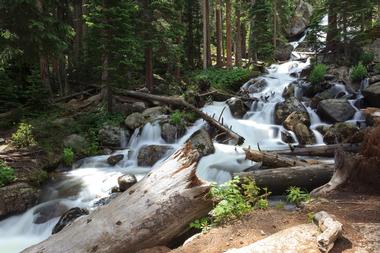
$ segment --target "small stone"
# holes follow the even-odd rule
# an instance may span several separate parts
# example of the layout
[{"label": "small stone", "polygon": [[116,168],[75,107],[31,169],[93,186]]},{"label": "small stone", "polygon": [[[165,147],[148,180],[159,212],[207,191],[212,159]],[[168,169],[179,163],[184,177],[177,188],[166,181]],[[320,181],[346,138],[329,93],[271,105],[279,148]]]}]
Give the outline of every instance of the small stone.
[{"label": "small stone", "polygon": [[260,232],[262,236],[265,236],[266,234],[262,229]]},{"label": "small stone", "polygon": [[112,166],[114,166],[122,160],[124,159],[124,155],[123,154],[119,154],[117,155],[113,155],[108,157],[107,159],[107,163]]}]

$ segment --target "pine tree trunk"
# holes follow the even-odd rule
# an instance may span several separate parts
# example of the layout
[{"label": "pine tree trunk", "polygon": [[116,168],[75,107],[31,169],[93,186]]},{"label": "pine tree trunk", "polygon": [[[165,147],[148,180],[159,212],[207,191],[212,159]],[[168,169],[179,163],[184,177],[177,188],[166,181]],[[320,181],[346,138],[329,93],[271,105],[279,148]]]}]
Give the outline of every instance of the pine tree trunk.
[{"label": "pine tree trunk", "polygon": [[277,5],[276,0],[274,0],[273,3],[273,47],[275,51],[277,48]]},{"label": "pine tree trunk", "polygon": [[231,27],[231,0],[226,0],[226,42],[227,60],[227,67],[232,67],[232,43],[231,32],[232,34]]},{"label": "pine tree trunk", "polygon": [[102,91],[102,96],[103,102],[107,109],[107,111],[111,113],[112,111],[112,92],[111,87],[109,81],[109,56],[108,52],[105,52],[102,57],[102,73],[101,77],[102,87],[101,93]]},{"label": "pine tree trunk", "polygon": [[188,22],[187,31],[187,46],[186,44],[187,61],[189,66],[192,70],[195,66],[194,59],[194,52],[193,48],[194,40],[193,25],[194,21],[193,16],[193,5],[192,1],[188,1],[187,4],[186,12],[187,24]]},{"label": "pine tree trunk", "polygon": [[147,47],[146,49],[145,47],[145,72],[146,86],[151,93],[153,90],[153,50],[151,47]]},{"label": "pine tree trunk", "polygon": [[202,0],[202,4],[203,24],[203,68],[206,69],[211,65],[211,59],[210,40],[209,21],[209,1],[207,0]]},{"label": "pine tree trunk", "polygon": [[246,40],[246,28],[244,24],[241,24],[241,58],[245,59],[247,57]]},{"label": "pine tree trunk", "polygon": [[235,65],[237,66],[241,66],[241,54],[242,56],[241,47],[241,29],[240,14],[240,10],[241,6],[240,5],[240,1],[236,4],[238,4],[235,10],[235,16],[236,14],[235,21]]},{"label": "pine tree trunk", "polygon": [[216,7],[216,28],[217,52],[217,66],[220,67],[223,65],[222,56],[222,23],[221,4],[221,0],[217,0]]},{"label": "pine tree trunk", "polygon": [[336,45],[337,33],[338,35],[337,26],[337,15],[335,11],[335,5],[331,2],[329,3],[328,12],[328,27],[326,41],[326,47],[328,51],[335,51]]},{"label": "pine tree trunk", "polygon": [[82,0],[75,0],[73,8],[74,8],[73,15],[73,20],[75,35],[73,43],[73,54],[74,52],[73,60],[74,66],[77,66],[79,60],[82,40],[83,30],[83,22],[82,15],[83,17],[82,8],[83,3]]}]

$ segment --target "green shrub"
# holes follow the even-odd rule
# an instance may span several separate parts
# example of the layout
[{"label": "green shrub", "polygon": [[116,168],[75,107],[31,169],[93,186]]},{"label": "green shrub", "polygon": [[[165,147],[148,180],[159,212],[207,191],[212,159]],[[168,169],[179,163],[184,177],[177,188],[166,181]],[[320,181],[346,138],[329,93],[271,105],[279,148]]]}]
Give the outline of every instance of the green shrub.
[{"label": "green shrub", "polygon": [[65,165],[70,166],[73,164],[74,160],[74,150],[73,152],[72,148],[64,148],[63,153],[63,161]]},{"label": "green shrub", "polygon": [[171,114],[170,119],[170,123],[174,125],[178,125],[177,126],[182,124],[182,120],[184,115],[183,114],[181,111],[177,110]]},{"label": "green shrub", "polygon": [[302,202],[306,202],[310,200],[311,198],[310,194],[307,192],[302,190],[298,187],[295,187],[291,186],[287,191],[287,201],[289,202],[297,205],[301,203]]},{"label": "green shrub", "polygon": [[355,82],[359,82],[363,80],[363,79],[367,77],[368,73],[366,67],[360,62],[359,64],[353,67],[351,74],[351,80]]},{"label": "green shrub", "polygon": [[22,148],[31,146],[36,144],[36,142],[33,136],[32,130],[33,128],[30,124],[24,123],[20,123],[16,132],[12,134],[11,139],[12,142],[15,146],[20,147]]},{"label": "green shrub", "polygon": [[309,80],[313,85],[318,84],[324,81],[324,76],[326,75],[327,69],[326,65],[322,64],[317,64],[313,69],[311,73],[310,72]]},{"label": "green shrub", "polygon": [[37,187],[41,185],[49,179],[49,175],[48,174],[45,170],[39,169],[33,172],[30,178],[31,178],[31,183]]},{"label": "green shrub", "polygon": [[360,57],[360,62],[361,62],[365,65],[369,65],[370,63],[374,61],[375,56],[373,52],[366,51],[362,53]]},{"label": "green shrub", "polygon": [[190,223],[190,228],[193,228],[198,229],[203,231],[207,231],[211,226],[211,222],[209,218],[207,217],[202,217],[204,218],[197,219]]},{"label": "green shrub", "polygon": [[7,185],[12,182],[16,179],[15,174],[15,173],[14,169],[8,166],[3,162],[5,161],[0,160],[0,187],[6,186]]},{"label": "green shrub", "polygon": [[380,73],[380,63],[377,63],[374,67],[375,71],[378,73]]}]

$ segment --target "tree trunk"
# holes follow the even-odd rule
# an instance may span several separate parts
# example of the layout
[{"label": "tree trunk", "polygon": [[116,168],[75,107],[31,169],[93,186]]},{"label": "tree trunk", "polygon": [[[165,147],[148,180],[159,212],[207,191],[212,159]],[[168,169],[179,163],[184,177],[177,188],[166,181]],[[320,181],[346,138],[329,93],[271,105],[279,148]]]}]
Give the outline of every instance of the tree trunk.
[{"label": "tree trunk", "polygon": [[330,157],[334,157],[337,149],[343,149],[344,151],[357,153],[358,152],[359,152],[360,145],[348,144],[332,144],[334,145],[329,145],[319,146],[309,147],[299,148],[297,147],[292,150],[284,150],[272,151],[268,151],[268,153],[275,153],[281,155],[288,155],[305,156],[309,156]]},{"label": "tree trunk", "polygon": [[331,0],[329,1],[328,10],[328,27],[326,41],[326,47],[328,51],[335,51],[336,47],[336,42],[338,33],[337,22],[337,14],[335,9],[335,5]]},{"label": "tree trunk", "polygon": [[246,37],[246,28],[245,24],[242,23],[241,26],[241,58],[245,59],[247,58],[247,54]]},{"label": "tree trunk", "polygon": [[146,86],[150,92],[153,92],[153,49],[149,46],[145,48],[145,78]]},{"label": "tree trunk", "polygon": [[202,0],[202,4],[203,24],[203,68],[206,69],[210,66],[211,66],[211,59],[210,40],[209,20],[209,1],[207,0]]},{"label": "tree trunk", "polygon": [[230,68],[232,67],[232,51],[231,28],[231,0],[226,0],[226,41],[227,67]]},{"label": "tree trunk", "polygon": [[241,47],[241,28],[240,15],[240,11],[241,5],[239,0],[237,3],[237,6],[235,10],[235,65],[237,66],[241,66],[241,54],[242,56]]},{"label": "tree trunk", "polygon": [[112,92],[109,81],[109,57],[108,52],[104,52],[103,56],[102,57],[102,73],[101,78],[102,86],[102,90],[101,90],[103,102],[107,109],[107,111],[111,113],[112,111]]},{"label": "tree trunk", "polygon": [[273,47],[275,51],[277,47],[277,4],[276,0],[273,0]]},{"label": "tree trunk", "polygon": [[267,152],[263,152],[250,149],[244,149],[246,155],[246,159],[249,160],[256,162],[262,162],[262,165],[267,167],[274,168],[285,167],[300,166],[304,166],[311,165],[305,161],[299,160],[301,159],[290,158],[276,154]]},{"label": "tree trunk", "polygon": [[188,25],[187,26],[187,32],[186,36],[187,36],[186,46],[187,62],[189,66],[191,69],[195,68],[194,57],[194,47],[193,45],[194,41],[193,22],[194,24],[193,11],[193,5],[192,1],[188,1],[187,3],[186,1],[186,17]]},{"label": "tree trunk", "polygon": [[222,56],[222,21],[221,4],[221,0],[217,0],[216,7],[216,16],[215,14],[216,22],[216,40],[217,58],[217,66],[220,67],[223,65]]},{"label": "tree trunk", "polygon": [[334,165],[319,164],[317,165],[311,165],[291,167],[285,167],[273,169],[258,170],[247,172],[239,173],[235,173],[234,176],[248,176],[253,178],[259,187],[267,187],[269,191],[275,194],[283,194],[291,186],[301,187],[303,189],[312,190],[325,184],[330,180],[334,172]]},{"label": "tree trunk", "polygon": [[198,179],[195,173],[199,157],[199,153],[191,147],[191,143],[188,143],[155,169],[148,174],[144,178],[106,206],[99,208],[87,216],[81,217],[71,225],[44,241],[23,251],[25,253],[40,252],[49,253],[66,252],[64,253],[110,252],[114,253],[135,252],[142,249],[149,248],[159,245],[164,245],[187,228],[190,222],[207,214],[212,209],[212,203],[205,198],[209,191],[211,185]]},{"label": "tree trunk", "polygon": [[82,16],[83,18],[82,7],[83,3],[82,0],[75,0],[73,4],[73,10],[74,8],[73,15],[73,20],[75,35],[73,43],[73,50],[74,54],[73,58],[74,62],[74,66],[77,66],[79,59],[82,46],[81,44],[83,39],[82,40],[83,30],[83,21]]}]

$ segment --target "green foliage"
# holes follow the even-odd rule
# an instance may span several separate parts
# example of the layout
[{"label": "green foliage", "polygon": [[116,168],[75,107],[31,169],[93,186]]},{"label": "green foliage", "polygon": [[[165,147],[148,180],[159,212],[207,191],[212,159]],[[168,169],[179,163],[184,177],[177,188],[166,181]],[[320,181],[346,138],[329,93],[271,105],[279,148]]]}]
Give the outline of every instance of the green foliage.
[{"label": "green foliage", "polygon": [[361,62],[365,65],[367,66],[368,65],[374,61],[375,55],[374,53],[369,51],[366,51],[362,53],[360,57],[360,62]]},{"label": "green foliage", "polygon": [[307,219],[309,223],[312,223],[314,219],[315,215],[315,213],[313,212],[309,212],[307,215]]},{"label": "green foliage", "polygon": [[14,169],[6,165],[4,161],[0,160],[0,187],[6,186],[7,185],[12,182],[16,179],[15,174],[15,173]]},{"label": "green foliage", "polygon": [[31,183],[36,186],[40,186],[44,183],[49,179],[49,175],[48,174],[45,170],[39,169],[38,169],[34,171],[33,172],[30,178],[31,179]]},{"label": "green foliage", "polygon": [[33,128],[32,125],[25,123],[20,123],[16,132],[12,134],[11,139],[12,143],[16,146],[22,148],[29,147],[37,144],[35,140],[32,132]]},{"label": "green foliage", "polygon": [[170,119],[170,123],[174,125],[177,125],[178,126],[182,124],[183,114],[181,111],[177,110],[171,114]]},{"label": "green foliage", "polygon": [[227,70],[223,69],[213,69],[213,68],[197,72],[196,72],[192,79],[197,82],[202,81],[206,81],[210,82],[211,86],[217,89],[226,90],[231,90],[233,91],[238,89],[247,81],[252,77],[252,73],[249,69],[241,68],[235,68]]},{"label": "green foliage", "polygon": [[359,82],[363,80],[363,79],[367,77],[368,73],[366,67],[360,62],[359,64],[353,67],[351,74],[351,80],[355,82]]},{"label": "green foliage", "polygon": [[380,73],[380,63],[377,63],[374,67],[375,71],[378,73]]},{"label": "green foliage", "polygon": [[207,217],[202,217],[204,218],[197,219],[190,223],[190,228],[193,228],[198,229],[203,231],[207,231],[211,226],[211,222],[209,218]]},{"label": "green foliage", "polygon": [[65,165],[70,166],[73,164],[74,160],[74,150],[73,152],[72,148],[64,148],[63,153],[63,161]]},{"label": "green foliage", "polygon": [[287,201],[289,202],[297,205],[301,203],[302,202],[306,202],[311,200],[311,197],[309,193],[300,189],[299,187],[295,187],[291,186],[287,191]]},{"label": "green foliage", "polygon": [[324,81],[324,76],[326,75],[327,69],[326,65],[322,64],[317,64],[313,69],[311,73],[310,72],[309,81],[314,85],[319,84]]},{"label": "green foliage", "polygon": [[268,206],[267,197],[270,193],[265,190],[265,194],[260,195],[261,189],[257,187],[255,183],[252,179],[247,177],[240,179],[238,176],[227,182],[219,186],[215,185],[211,188],[210,193],[211,198],[217,203],[211,212],[213,223],[218,224],[237,218],[252,210],[255,207],[264,209]]}]

